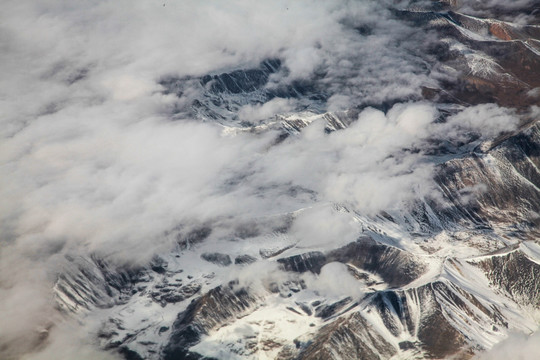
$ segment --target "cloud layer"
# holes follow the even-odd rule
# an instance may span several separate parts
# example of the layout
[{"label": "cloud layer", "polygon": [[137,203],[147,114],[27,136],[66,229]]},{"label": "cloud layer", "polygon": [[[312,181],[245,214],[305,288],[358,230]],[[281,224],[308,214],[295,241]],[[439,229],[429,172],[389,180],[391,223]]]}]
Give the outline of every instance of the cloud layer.
[{"label": "cloud layer", "polygon": [[[0,219],[2,247],[0,251],[0,338],[7,354],[14,354],[39,341],[39,332],[55,320],[50,290],[66,253],[88,254],[97,252],[115,261],[141,264],[172,245],[165,232],[184,224],[251,218],[285,213],[316,204],[343,203],[367,214],[399,208],[403,203],[433,192],[432,162],[426,155],[432,138],[458,142],[471,131],[488,138],[512,129],[516,122],[513,112],[490,105],[467,109],[438,124],[440,114],[435,106],[421,102],[396,103],[387,113],[370,107],[363,109],[348,129],[327,134],[323,118],[313,121],[301,133],[276,144],[280,134],[276,129],[256,133],[226,131],[218,124],[187,118],[172,120],[169,115],[191,97],[165,93],[158,81],[165,76],[196,78],[209,73],[216,74],[236,68],[250,68],[269,58],[281,58],[285,69],[272,77],[270,87],[302,80],[315,81],[329,93],[327,109],[339,111],[360,105],[418,99],[422,85],[433,83],[424,60],[412,53],[418,33],[393,19],[384,2],[314,1],[234,1],[229,3],[190,1],[85,1],[76,5],[68,1],[5,2],[0,17],[0,62],[4,74],[0,79],[0,106],[2,110],[0,133]],[[314,210],[301,216],[291,230],[298,239],[318,246],[325,238],[354,236],[346,219]],[[294,100],[277,98],[265,103],[245,105],[237,114],[240,120],[258,124],[281,113],[295,110]],[[305,222],[331,220],[331,224],[315,231]],[[331,265],[324,273],[325,278],[344,269]]]},{"label": "cloud layer", "polygon": [[507,339],[496,345],[490,350],[478,358],[481,360],[499,360],[513,358],[511,359],[528,360],[535,360],[540,352],[540,332],[536,331],[536,332],[528,336],[524,334],[512,334]]}]

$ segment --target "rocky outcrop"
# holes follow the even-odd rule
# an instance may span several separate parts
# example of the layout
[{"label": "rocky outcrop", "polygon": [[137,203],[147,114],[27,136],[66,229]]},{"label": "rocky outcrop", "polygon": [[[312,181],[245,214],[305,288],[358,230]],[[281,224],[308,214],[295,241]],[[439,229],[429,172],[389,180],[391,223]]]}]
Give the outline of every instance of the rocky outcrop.
[{"label": "rocky outcrop", "polygon": [[304,349],[300,353],[296,358],[299,360],[328,360],[332,359],[353,360],[369,360],[388,359],[397,353],[393,345],[380,336],[370,324],[357,312],[347,317],[341,318],[322,328],[312,342]]},{"label": "rocky outcrop", "polygon": [[211,330],[248,313],[253,310],[258,301],[257,297],[251,295],[247,289],[243,288],[235,289],[235,284],[230,284],[227,286],[220,286],[211,290],[199,298],[192,301],[185,311],[181,312],[174,323],[169,341],[163,352],[163,358],[167,360],[177,360],[194,358],[195,354],[190,354],[189,348],[199,342],[201,336],[207,335]]},{"label": "rocky outcrop", "polygon": [[[224,122],[228,122],[230,118],[237,120],[236,114],[243,105],[254,105],[264,103],[275,98],[295,98],[300,100],[303,109],[310,108],[314,104],[327,98],[323,89],[317,86],[316,82],[307,80],[293,80],[289,86],[267,86],[271,75],[286,71],[280,59],[267,59],[259,64],[259,67],[235,70],[218,74],[208,74],[198,78],[183,78],[167,77],[162,79],[159,83],[163,88],[163,94],[175,94],[180,98],[189,97],[191,101],[186,103],[185,107],[175,108],[174,113],[181,115]],[[239,125],[248,126],[253,124],[246,123]]]},{"label": "rocky outcrop", "polygon": [[203,253],[202,255],[201,253],[201,258],[211,263],[221,266],[228,266],[232,264],[232,262],[230,256],[226,254],[218,253]]},{"label": "rocky outcrop", "polygon": [[118,304],[125,303],[131,296],[134,290],[134,285],[138,282],[144,280],[147,276],[143,269],[137,268],[129,268],[121,266],[115,266],[95,256],[90,258],[66,256],[65,271],[58,275],[54,290],[57,306],[61,311],[78,313],[80,311],[89,310],[95,307],[108,307]]},{"label": "rocky outcrop", "polygon": [[492,256],[477,262],[476,265],[482,269],[491,283],[491,285],[504,291],[512,297],[517,302],[524,305],[530,305],[536,308],[540,307],[540,264],[533,261],[520,250],[516,250],[504,255]]},{"label": "rocky outcrop", "polygon": [[370,238],[364,237],[342,248],[337,249],[330,252],[327,257],[328,262],[335,261],[345,263],[349,263],[361,269],[380,275],[383,279],[390,287],[402,286],[414,280],[424,273],[426,267],[418,257],[397,248],[387,245],[379,243]]},{"label": "rocky outcrop", "polygon": [[[441,166],[436,178],[446,196],[454,206],[442,211],[444,215],[458,222],[464,220],[477,225],[486,225],[490,223],[504,223],[534,232],[538,225],[538,218],[537,214],[540,210],[540,127],[537,123],[530,128],[508,139],[492,149],[486,154],[475,154],[459,159],[449,161]],[[484,190],[479,192],[471,199],[463,196],[465,190],[481,186]]]}]

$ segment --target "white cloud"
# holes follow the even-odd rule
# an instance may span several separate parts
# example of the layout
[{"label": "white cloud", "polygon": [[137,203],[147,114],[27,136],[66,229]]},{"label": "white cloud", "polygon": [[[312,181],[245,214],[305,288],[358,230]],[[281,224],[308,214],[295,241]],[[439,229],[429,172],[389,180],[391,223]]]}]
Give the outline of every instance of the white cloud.
[{"label": "white cloud", "polygon": [[98,349],[92,342],[88,333],[89,327],[82,327],[75,322],[67,322],[62,324],[59,328],[55,328],[51,329],[50,334],[47,330],[47,346],[42,348],[35,352],[24,355],[21,360],[46,360],[69,359],[92,360],[98,359],[103,360],[118,360],[122,358],[120,355]]},{"label": "white cloud", "polygon": [[[289,183],[317,191],[320,200],[349,204],[368,213],[376,213],[382,209],[399,208],[404,201],[431,191],[431,165],[422,161],[422,154],[403,151],[422,143],[430,132],[422,127],[427,126],[429,121],[433,121],[437,111],[432,107],[422,104],[397,105],[386,115],[382,112],[371,108],[364,110],[359,116],[358,120],[345,130],[326,134],[323,122],[314,122],[297,138],[290,139],[280,146],[273,149],[266,154],[265,158],[255,164],[256,173],[252,176],[259,182],[275,182]],[[412,131],[415,127],[419,128],[416,134]]]},{"label": "white cloud", "polygon": [[364,284],[353,277],[345,264],[337,262],[331,262],[322,267],[319,275],[308,274],[304,275],[307,287],[312,290],[317,291],[321,296],[325,296],[329,298],[344,296],[349,296],[356,300],[361,297],[363,293],[362,289]]},{"label": "white cloud", "polygon": [[536,360],[540,352],[540,332],[536,330],[536,332],[528,336],[524,334],[512,334],[505,340],[497,344],[490,350],[478,357],[481,360],[503,360],[507,359],[524,360]]},{"label": "white cloud", "polygon": [[264,120],[270,119],[278,114],[285,114],[294,110],[295,106],[295,101],[291,99],[275,98],[262,104],[250,105],[246,105],[241,108],[238,113],[239,120],[246,121],[256,124]]},{"label": "white cloud", "polygon": [[[435,107],[421,103],[397,104],[387,114],[372,108],[365,109],[349,129],[327,134],[321,121],[313,123],[300,134],[273,146],[277,133],[223,135],[221,126],[182,118],[172,122],[169,115],[175,107],[189,106],[191,98],[163,94],[157,81],[165,76],[194,77],[241,67],[253,67],[266,58],[279,57],[289,69],[271,79],[281,85],[317,74],[320,88],[332,96],[329,106],[338,111],[355,105],[418,96],[422,84],[431,82],[423,63],[409,51],[407,39],[414,36],[411,28],[392,19],[390,14],[380,2],[266,1],[201,2],[190,1],[154,2],[136,1],[85,1],[76,5],[69,1],[51,0],[28,2],[9,0],[1,4],[0,64],[4,72],[0,80],[0,198],[1,247],[0,252],[0,302],[4,313],[0,317],[0,336],[14,353],[37,336],[35,331],[55,320],[49,289],[62,265],[62,254],[99,252],[119,261],[141,263],[172,245],[164,233],[180,224],[226,219],[249,218],[292,211],[319,203],[343,202],[366,214],[400,207],[403,202],[432,192],[431,167],[421,150],[429,136],[460,138],[462,129],[478,131],[486,137],[511,128],[515,122],[512,113],[493,106],[476,107],[450,118],[444,126],[431,124],[438,114]],[[345,216],[320,208],[302,214],[292,228],[296,236],[308,245],[321,244],[327,239],[352,240],[355,228]],[[294,109],[296,102],[286,99],[275,99],[264,104],[242,107],[238,118],[254,123]],[[310,229],[306,222],[327,219],[329,223]],[[355,27],[368,25],[371,34],[360,34]]]},{"label": "white cloud", "polygon": [[298,240],[297,247],[316,248],[325,248],[330,246],[334,248],[340,244],[345,245],[356,240],[360,234],[360,230],[357,223],[356,224],[351,214],[337,211],[330,205],[307,208],[297,215],[289,232],[290,236],[294,237]]},{"label": "white cloud", "polygon": [[481,139],[489,139],[494,137],[501,133],[511,131],[516,129],[518,125],[518,119],[513,110],[498,107],[496,104],[483,104],[467,108],[455,115],[449,117],[444,125],[439,126],[439,136],[455,141],[461,141],[467,138],[470,132],[480,135]]}]

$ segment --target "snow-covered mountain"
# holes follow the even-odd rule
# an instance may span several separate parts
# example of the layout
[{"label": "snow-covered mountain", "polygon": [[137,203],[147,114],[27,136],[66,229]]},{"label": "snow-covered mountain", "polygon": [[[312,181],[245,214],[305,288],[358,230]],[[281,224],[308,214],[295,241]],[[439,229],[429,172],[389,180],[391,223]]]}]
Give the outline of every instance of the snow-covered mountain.
[{"label": "snow-covered mountain", "polygon": [[[32,138],[20,119],[6,126],[6,139],[10,139],[6,164],[7,188],[25,192],[24,207],[3,208],[7,249],[1,254],[5,274],[25,273],[28,264],[47,264],[46,304],[38,309],[48,316],[25,321],[35,327],[0,339],[0,351],[7,359],[64,358],[68,342],[54,332],[68,325],[84,333],[93,358],[108,356],[127,359],[443,359],[498,358],[490,349],[509,344],[515,333],[530,335],[539,329],[540,311],[540,3],[520,0],[511,5],[501,1],[463,1],[361,1],[323,10],[330,19],[326,30],[306,30],[301,39],[317,34],[310,48],[285,36],[275,51],[264,50],[254,59],[227,44],[210,56],[230,56],[224,62],[177,71],[167,58],[167,70],[152,74],[154,83],[146,90],[144,83],[116,80],[111,97],[93,95],[94,87],[107,81],[107,73],[95,75],[96,80],[66,100],[51,102],[36,119],[82,117],[82,121],[65,133],[51,134],[45,128]],[[1,301],[15,310],[21,292],[15,283],[33,284],[12,274],[0,280]],[[92,77],[92,64],[74,80],[59,68],[51,75],[68,87]],[[50,140],[30,163],[16,142],[38,144],[43,135]],[[95,159],[88,172],[62,153],[65,148],[86,165],[87,157]],[[58,184],[62,201],[50,200],[48,184]],[[97,137],[77,147],[80,129]],[[133,67],[142,71],[158,57],[151,56]],[[124,117],[139,117],[143,118],[124,129]],[[156,115],[170,125],[144,123]],[[39,185],[19,186],[31,174]],[[298,32],[312,22],[299,18]],[[39,240],[43,245],[30,251],[27,244]],[[527,349],[526,360],[540,356]],[[59,159],[43,166],[40,159]],[[91,125],[90,118],[108,125]],[[119,156],[109,159],[109,148]]]},{"label": "snow-covered mountain", "polygon": [[[247,358],[319,359],[440,358],[456,355],[468,357],[490,348],[513,330],[528,333],[536,329],[539,303],[540,248],[535,240],[538,235],[538,157],[533,150],[538,148],[539,126],[535,125],[511,137],[484,153],[470,152],[439,164],[437,180],[448,204],[421,201],[411,204],[408,212],[367,217],[343,206],[333,205],[330,211],[349,217],[362,234],[355,241],[338,246],[339,240],[313,247],[300,246],[287,237],[288,226],[303,210],[281,216],[279,227],[268,233],[257,234],[257,224],[252,224],[254,232],[229,240],[218,249],[215,244],[206,246],[203,240],[211,234],[211,228],[199,228],[175,235],[178,242],[176,249],[157,258],[148,268],[134,270],[114,269],[94,258],[90,263],[80,259],[70,261],[80,271],[70,271],[58,280],[55,289],[62,310],[75,312],[96,306],[104,309],[90,313],[103,319],[98,335],[102,347],[117,349],[128,358]],[[463,203],[463,190],[482,183],[485,191],[471,202]],[[249,273],[260,274],[262,269],[267,269],[263,278],[251,279]]]}]

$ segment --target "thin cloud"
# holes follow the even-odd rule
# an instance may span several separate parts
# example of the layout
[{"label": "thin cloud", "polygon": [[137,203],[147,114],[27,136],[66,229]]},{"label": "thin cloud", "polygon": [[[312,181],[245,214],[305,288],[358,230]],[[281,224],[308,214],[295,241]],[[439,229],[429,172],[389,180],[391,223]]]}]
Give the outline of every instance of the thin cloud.
[{"label": "thin cloud", "polygon": [[[412,52],[417,36],[411,28],[393,19],[384,2],[273,1],[269,2],[237,1],[226,3],[181,1],[162,3],[138,1],[88,1],[75,5],[67,1],[20,2],[7,0],[1,8],[0,62],[4,74],[0,79],[0,105],[3,113],[0,130],[0,219],[2,246],[0,253],[0,348],[10,357],[31,349],[58,318],[51,297],[51,287],[62,268],[65,254],[101,254],[118,263],[145,264],[156,254],[174,246],[166,231],[196,223],[222,223],[224,233],[234,230],[241,220],[287,213],[315,204],[343,203],[368,214],[399,207],[411,200],[433,192],[432,165],[425,154],[429,138],[449,134],[459,140],[463,131],[477,131],[487,137],[512,129],[513,114],[495,106],[477,107],[452,117],[444,124],[433,124],[440,114],[434,106],[423,103],[395,104],[387,113],[370,107],[363,110],[348,129],[327,134],[323,120],[314,121],[299,134],[278,143],[279,131],[228,133],[218,124],[183,117],[173,120],[168,116],[175,109],[187,106],[200,94],[193,86],[181,95],[165,94],[159,80],[166,76],[194,79],[209,73],[217,74],[238,68],[251,68],[268,58],[281,58],[285,68],[273,76],[268,86],[283,86],[298,80],[314,81],[329,94],[328,108],[335,111],[366,105],[420,98],[421,85],[434,83],[424,61]],[[237,118],[254,124],[297,108],[294,100],[277,99],[240,108]],[[291,230],[299,240],[321,243],[331,230],[322,228],[319,237],[311,237],[305,222],[327,216],[316,211],[302,215]],[[63,349],[69,330],[50,336],[53,346],[42,354],[46,358],[58,354],[69,357],[72,349]],[[334,235],[352,239],[354,231],[343,217],[333,214],[327,218],[336,226]],[[344,272],[333,264],[323,276]]]}]

